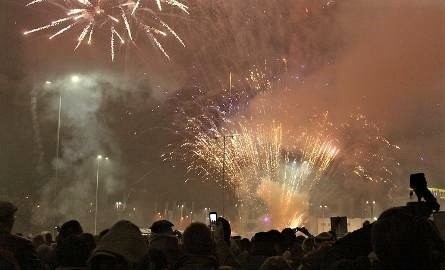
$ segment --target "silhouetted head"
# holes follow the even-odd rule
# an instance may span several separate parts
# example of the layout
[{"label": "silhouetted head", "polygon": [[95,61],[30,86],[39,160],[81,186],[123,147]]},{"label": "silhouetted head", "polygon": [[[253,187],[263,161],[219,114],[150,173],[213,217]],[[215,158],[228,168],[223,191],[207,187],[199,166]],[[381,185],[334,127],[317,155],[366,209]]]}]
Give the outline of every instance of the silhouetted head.
[{"label": "silhouetted head", "polygon": [[302,246],[303,252],[308,253],[308,252],[312,252],[315,248],[315,243],[313,238],[307,238],[303,241]]},{"label": "silhouetted head", "polygon": [[173,230],[174,224],[167,220],[158,220],[152,224],[150,228],[152,233],[159,234],[173,234]]},{"label": "silhouetted head", "polygon": [[277,231],[269,231],[267,232],[262,232],[256,233],[252,239],[252,251],[251,249],[252,254],[256,255],[265,256],[275,256],[277,253],[276,244],[279,243],[279,237],[281,236],[279,232]]},{"label": "silhouetted head", "polygon": [[61,226],[57,239],[57,242],[61,241],[66,238],[72,235],[79,235],[84,232],[80,224],[77,220],[71,220],[66,222]]},{"label": "silhouetted head", "polygon": [[13,204],[9,202],[5,201],[0,201],[0,230],[3,231],[10,233],[14,224],[15,218],[15,212],[17,211],[17,207]]},{"label": "silhouetted head", "polygon": [[245,251],[250,252],[251,247],[251,243],[249,239],[245,238],[244,238],[239,241],[239,246],[242,251]]},{"label": "silhouetted head", "polygon": [[282,248],[284,249],[288,249],[292,247],[296,241],[297,240],[296,235],[294,230],[290,228],[285,228],[281,233],[282,244]]},{"label": "silhouetted head", "polygon": [[211,232],[207,225],[200,223],[193,223],[188,226],[184,232],[183,237],[183,248],[186,253],[202,255],[208,255],[212,253],[213,245],[213,241],[211,236]]},{"label": "silhouetted head", "polygon": [[267,258],[260,268],[260,270],[291,270],[293,269],[289,261],[287,261],[284,257],[280,256],[275,256]]}]

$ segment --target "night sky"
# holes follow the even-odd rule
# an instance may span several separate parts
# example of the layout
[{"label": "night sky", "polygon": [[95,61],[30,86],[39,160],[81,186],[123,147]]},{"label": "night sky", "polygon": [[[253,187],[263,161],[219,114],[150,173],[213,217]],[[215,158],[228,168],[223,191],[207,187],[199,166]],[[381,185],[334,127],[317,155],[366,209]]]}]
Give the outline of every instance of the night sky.
[{"label": "night sky", "polygon": [[[103,182],[100,205],[109,206],[103,215],[111,215],[114,201],[125,201],[142,212],[136,220],[140,225],[148,221],[156,204],[162,209],[168,200],[171,205],[185,201],[200,207],[220,208],[220,189],[212,182],[203,183],[198,176],[186,176],[186,162],[162,160],[161,155],[180,148],[182,129],[176,123],[182,119],[178,114],[178,107],[186,110],[192,117],[204,111],[194,109],[196,104],[225,106],[232,101],[227,91],[231,71],[234,92],[250,93],[238,106],[254,115],[259,101],[246,83],[245,78],[253,66],[271,66],[270,80],[281,87],[284,81],[290,90],[285,94],[274,94],[278,87],[272,87],[268,103],[273,108],[283,107],[287,109],[271,111],[269,118],[285,123],[315,110],[328,111],[333,119],[341,121],[351,112],[360,111],[379,126],[386,137],[401,148],[397,155],[401,165],[392,179],[400,187],[396,196],[407,195],[409,173],[424,171],[432,186],[444,188],[445,122],[444,96],[445,84],[445,3],[434,0],[326,1],[300,0],[186,1],[191,15],[168,9],[161,15],[181,37],[185,44],[185,49],[172,38],[163,39],[163,44],[170,57],[170,62],[139,32],[135,33],[135,44],[118,45],[115,61],[111,63],[108,34],[99,32],[92,46],[83,45],[73,52],[80,27],[51,40],[47,39],[55,30],[44,31],[25,36],[23,32],[60,16],[60,9],[50,5],[25,7],[26,1],[0,0],[0,169],[1,199],[11,199],[21,207],[19,228],[30,229],[29,224],[44,227],[55,214],[60,219],[71,217],[88,220],[90,203],[94,200],[97,154],[110,156],[110,161],[101,163]],[[54,197],[54,172],[59,94],[63,96],[59,193]],[[336,190],[360,191],[360,183],[351,187],[337,186]],[[379,198],[379,188],[371,189],[373,198]],[[344,206],[337,206],[335,214],[340,214]],[[79,82],[73,85],[73,75],[78,76]],[[231,204],[236,203],[232,195],[228,195]],[[343,210],[352,215],[358,214],[353,210]],[[101,226],[109,226],[110,221],[104,220]],[[367,193],[368,185],[363,185],[363,194]]]}]

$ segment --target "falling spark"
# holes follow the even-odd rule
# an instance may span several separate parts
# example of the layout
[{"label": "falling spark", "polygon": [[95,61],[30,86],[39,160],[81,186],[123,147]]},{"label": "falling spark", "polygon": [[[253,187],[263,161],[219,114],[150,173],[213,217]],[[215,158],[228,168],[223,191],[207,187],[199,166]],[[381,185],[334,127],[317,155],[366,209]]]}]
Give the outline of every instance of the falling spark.
[{"label": "falling spark", "polygon": [[176,0],[167,0],[167,3],[170,5],[175,6],[180,9],[184,12],[188,14],[189,14],[188,8],[189,7],[184,4]]},{"label": "falling spark", "polygon": [[115,32],[114,31],[113,32],[114,28],[111,28],[111,45],[110,43],[111,47],[111,57],[113,62],[114,60],[115,55],[114,50],[114,36]]},{"label": "falling spark", "polygon": [[137,1],[134,6],[132,10],[131,15],[134,15],[135,12],[138,7],[139,7],[140,3],[141,0],[137,0]]},{"label": "falling spark", "polygon": [[152,34],[151,29],[150,27],[146,26],[146,32],[150,39],[155,45],[164,55],[169,61],[171,59],[165,50],[162,45],[154,35]]},{"label": "falling spark", "polygon": [[64,28],[63,28],[48,38],[51,39],[52,39],[57,36],[63,33],[68,30],[76,24],[76,22],[73,23],[69,25]]},{"label": "falling spark", "polygon": [[161,5],[161,1],[160,0],[156,0],[156,4],[157,4],[159,10],[161,11],[162,9]]},{"label": "falling spark", "polygon": [[124,11],[123,10],[124,9],[120,9],[122,10],[122,16],[125,24],[125,29],[126,27],[128,35],[130,39],[130,40],[134,40],[133,39],[130,26]]},{"label": "falling spark", "polygon": [[120,39],[122,45],[123,44],[126,42],[124,40],[118,32],[113,28],[112,29],[112,30],[116,36]]},{"label": "falling spark", "polygon": [[27,31],[24,32],[24,35],[27,35],[36,32],[56,26],[61,23],[67,21],[71,19],[72,18],[66,17],[68,18],[57,19],[59,20],[54,21],[47,25],[43,26]]},{"label": "falling spark", "polygon": [[45,0],[35,0],[31,2],[25,5],[25,6],[29,6],[39,3],[43,2]]},{"label": "falling spark", "polygon": [[94,22],[91,28],[87,44],[90,45],[91,45],[92,39],[94,28]]},{"label": "falling spark", "polygon": [[83,30],[80,35],[78,39],[78,42],[74,50],[78,50],[77,49],[80,45],[84,39],[88,32],[90,28],[93,24],[93,22],[89,22],[91,23],[87,25]]},{"label": "falling spark", "polygon": [[169,27],[169,25],[165,23],[165,22],[161,20],[162,21],[160,21],[163,26],[179,41],[182,45],[184,47],[186,47],[184,43],[181,39],[173,29]]}]

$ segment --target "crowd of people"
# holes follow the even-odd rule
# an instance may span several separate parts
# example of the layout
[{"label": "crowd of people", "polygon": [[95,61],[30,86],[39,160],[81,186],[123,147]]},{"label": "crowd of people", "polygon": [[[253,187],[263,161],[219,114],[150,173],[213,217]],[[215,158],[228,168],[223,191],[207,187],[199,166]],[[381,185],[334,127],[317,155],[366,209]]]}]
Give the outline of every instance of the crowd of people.
[{"label": "crowd of people", "polygon": [[119,221],[109,228],[96,235],[84,232],[80,223],[73,219],[63,224],[54,240],[51,233],[43,233],[28,239],[12,233],[17,208],[11,202],[0,202],[0,270],[7,270],[79,270],[83,269],[100,270],[163,270],[172,269],[185,270],[242,269],[249,270],[253,269],[314,270],[356,269],[361,270],[427,270],[442,269],[445,256],[443,242],[437,229],[428,218],[428,214],[419,214],[418,208],[408,207],[399,207],[388,209],[381,214],[377,221],[364,224],[362,228],[339,238],[332,232],[324,232],[315,236],[305,228],[277,230],[256,233],[251,239],[232,236],[230,222],[220,216],[215,224],[192,223],[181,233],[174,230],[174,224],[166,220],[155,221],[151,226],[151,235],[144,235],[136,225],[126,220]]}]

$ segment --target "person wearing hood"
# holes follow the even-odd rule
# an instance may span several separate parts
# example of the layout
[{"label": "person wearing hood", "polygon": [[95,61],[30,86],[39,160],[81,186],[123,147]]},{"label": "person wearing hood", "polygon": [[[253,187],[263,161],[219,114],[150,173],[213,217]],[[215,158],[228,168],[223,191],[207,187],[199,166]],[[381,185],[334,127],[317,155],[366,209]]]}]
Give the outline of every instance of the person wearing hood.
[{"label": "person wearing hood", "polygon": [[121,220],[112,226],[108,233],[101,238],[88,262],[89,269],[94,270],[129,270],[150,269],[150,264],[148,256],[148,248],[145,240],[138,227],[129,221]]},{"label": "person wearing hood", "polygon": [[151,235],[149,239],[149,250],[150,254],[163,254],[167,261],[167,263],[170,267],[175,265],[177,261],[181,254],[179,247],[179,243],[178,239],[173,230],[174,224],[167,220],[160,220],[155,222],[154,222],[150,228],[151,230]]},{"label": "person wearing hood", "polygon": [[183,246],[184,254],[178,261],[174,269],[177,270],[214,270],[218,269],[218,262],[213,252],[214,246],[210,230],[206,224],[196,222],[189,225],[184,232],[183,237]]},{"label": "person wearing hood", "polygon": [[9,265],[12,269],[31,270],[36,270],[41,269],[40,261],[37,256],[32,244],[29,240],[15,235],[11,233],[15,220],[15,212],[17,211],[17,207],[10,202],[0,201],[0,251],[1,265]]}]

